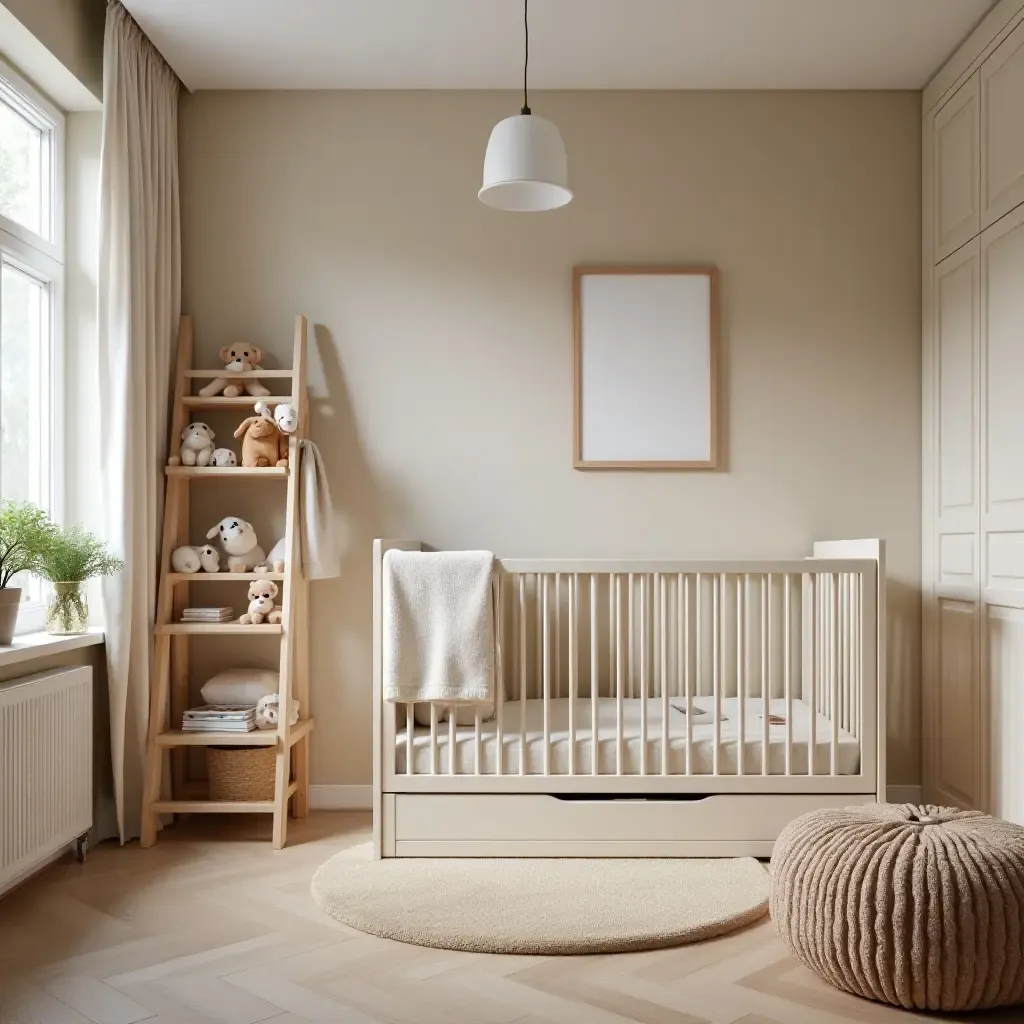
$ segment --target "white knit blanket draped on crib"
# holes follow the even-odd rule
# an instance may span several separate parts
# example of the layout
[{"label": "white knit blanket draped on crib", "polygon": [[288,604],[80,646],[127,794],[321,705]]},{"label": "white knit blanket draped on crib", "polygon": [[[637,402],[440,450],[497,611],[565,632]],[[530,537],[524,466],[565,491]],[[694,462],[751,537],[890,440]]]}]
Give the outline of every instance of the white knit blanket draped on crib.
[{"label": "white knit blanket draped on crib", "polygon": [[472,722],[478,709],[485,718],[493,714],[495,695],[495,646],[493,552],[477,551],[412,552],[391,549],[384,555],[383,646],[383,698],[389,702],[455,705],[457,721]]}]

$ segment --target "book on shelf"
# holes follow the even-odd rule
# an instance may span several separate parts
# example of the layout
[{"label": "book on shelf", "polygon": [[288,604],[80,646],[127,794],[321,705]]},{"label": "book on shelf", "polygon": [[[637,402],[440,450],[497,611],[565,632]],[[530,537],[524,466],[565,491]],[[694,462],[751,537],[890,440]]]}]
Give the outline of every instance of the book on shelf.
[{"label": "book on shelf", "polygon": [[214,731],[231,732],[248,732],[256,728],[255,719],[255,707],[246,705],[207,705],[187,710],[183,713],[182,730],[188,732]]},{"label": "book on shelf", "polygon": [[230,607],[194,607],[184,609],[181,618],[182,622],[210,622],[217,623],[231,621],[234,617],[234,610]]}]

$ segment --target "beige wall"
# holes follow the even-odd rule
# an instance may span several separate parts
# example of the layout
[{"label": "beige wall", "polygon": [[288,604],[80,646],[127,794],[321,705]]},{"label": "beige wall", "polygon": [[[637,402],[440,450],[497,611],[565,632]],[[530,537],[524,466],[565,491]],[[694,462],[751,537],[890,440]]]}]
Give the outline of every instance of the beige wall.
[{"label": "beige wall", "polygon": [[[557,121],[568,147],[575,202],[553,215],[508,215],[485,208],[475,198],[489,128],[519,105],[510,93],[200,93],[182,98],[181,135],[185,309],[197,316],[198,352],[207,359],[228,339],[252,339],[270,350],[269,364],[289,360],[292,317],[301,310],[316,324],[311,373],[313,438],[321,445],[344,526],[345,579],[313,586],[314,783],[362,784],[371,780],[370,541],[376,535],[416,538],[441,547],[488,547],[506,555],[800,556],[814,539],[881,535],[891,544],[890,782],[919,782],[920,244],[919,95],[908,93],[567,93],[536,96],[533,108]],[[577,262],[715,262],[721,270],[723,469],[710,473],[579,473],[571,469],[571,267]],[[210,521],[242,502],[220,488],[199,503]],[[258,526],[273,492],[245,492]]]},{"label": "beige wall", "polygon": [[76,78],[97,98],[102,98],[102,59],[106,4],[105,0],[2,0],[2,5]]}]

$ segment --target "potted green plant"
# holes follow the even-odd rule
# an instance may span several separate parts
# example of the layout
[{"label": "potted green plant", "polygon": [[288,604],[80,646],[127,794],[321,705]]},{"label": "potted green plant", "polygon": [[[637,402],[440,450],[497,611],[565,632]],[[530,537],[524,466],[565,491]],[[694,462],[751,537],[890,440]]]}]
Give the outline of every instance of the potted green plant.
[{"label": "potted green plant", "polygon": [[31,503],[4,499],[0,504],[0,645],[7,646],[12,642],[22,595],[21,587],[9,585],[20,573],[36,571],[42,553],[52,541],[56,530],[46,513]]},{"label": "potted green plant", "polygon": [[57,635],[79,634],[88,631],[89,614],[85,584],[90,579],[114,574],[123,568],[123,561],[109,554],[104,543],[80,525],[65,529],[56,528],[41,551],[34,569],[35,574],[52,583],[53,592],[47,603],[46,628],[49,633]]}]

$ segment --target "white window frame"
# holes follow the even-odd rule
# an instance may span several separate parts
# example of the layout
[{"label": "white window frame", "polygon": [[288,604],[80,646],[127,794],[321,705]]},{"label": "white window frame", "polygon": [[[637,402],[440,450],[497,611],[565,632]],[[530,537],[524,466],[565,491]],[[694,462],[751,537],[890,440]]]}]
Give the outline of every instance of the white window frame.
[{"label": "white window frame", "polygon": [[[45,210],[49,237],[43,236],[0,214],[0,260],[47,284],[49,297],[50,349],[47,355],[51,383],[44,407],[50,454],[49,474],[44,484],[47,491],[44,502],[56,522],[62,522],[64,515],[64,411],[65,229],[65,121],[63,113],[37,89],[0,57],[0,98],[47,134],[51,193],[46,197]],[[20,634],[39,631],[45,625],[45,603],[41,600],[28,600],[21,605],[16,632]]]}]

